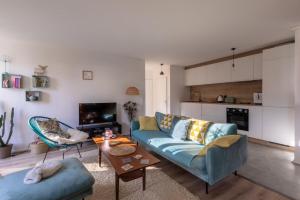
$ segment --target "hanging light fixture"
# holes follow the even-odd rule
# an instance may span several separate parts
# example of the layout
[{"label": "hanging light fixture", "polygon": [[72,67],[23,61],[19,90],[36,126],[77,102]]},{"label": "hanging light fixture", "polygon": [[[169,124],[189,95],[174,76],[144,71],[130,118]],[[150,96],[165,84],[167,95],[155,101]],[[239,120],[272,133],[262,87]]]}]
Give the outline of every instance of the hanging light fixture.
[{"label": "hanging light fixture", "polygon": [[159,64],[161,65],[161,70],[160,75],[164,75],[164,73],[162,69],[162,68],[164,64],[163,63]]},{"label": "hanging light fixture", "polygon": [[0,59],[3,63],[4,61],[5,70],[5,74],[7,71],[7,63],[10,62],[10,57],[6,55],[2,55]]},{"label": "hanging light fixture", "polygon": [[234,69],[235,65],[235,52],[236,48],[231,48],[232,54],[232,66]]}]

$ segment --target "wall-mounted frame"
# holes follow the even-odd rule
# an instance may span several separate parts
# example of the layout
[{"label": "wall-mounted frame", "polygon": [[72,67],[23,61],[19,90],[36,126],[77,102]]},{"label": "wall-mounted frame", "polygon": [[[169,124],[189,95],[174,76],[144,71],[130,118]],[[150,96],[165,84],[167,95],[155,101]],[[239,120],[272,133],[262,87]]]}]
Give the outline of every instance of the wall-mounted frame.
[{"label": "wall-mounted frame", "polygon": [[22,88],[22,76],[20,75],[11,74],[7,73],[3,73],[2,76],[2,88],[18,88],[16,89]]},{"label": "wall-mounted frame", "polygon": [[49,86],[49,77],[47,76],[38,76],[34,75],[33,77],[32,75],[32,84],[33,88],[48,88]]},{"label": "wall-mounted frame", "polygon": [[40,101],[41,99],[41,91],[26,91],[25,94],[26,101],[34,102],[35,101]]},{"label": "wall-mounted frame", "polygon": [[82,73],[82,79],[85,80],[93,80],[93,71],[91,71],[83,70]]}]

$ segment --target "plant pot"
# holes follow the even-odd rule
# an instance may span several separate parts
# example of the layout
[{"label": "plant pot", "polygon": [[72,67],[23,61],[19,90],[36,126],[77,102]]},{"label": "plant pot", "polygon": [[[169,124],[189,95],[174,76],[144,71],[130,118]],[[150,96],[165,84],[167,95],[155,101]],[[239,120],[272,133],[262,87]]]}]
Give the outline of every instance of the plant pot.
[{"label": "plant pot", "polygon": [[0,147],[0,159],[2,159],[10,157],[11,155],[12,148],[13,144],[9,144],[3,147]]},{"label": "plant pot", "polygon": [[45,143],[41,142],[41,143],[34,144],[30,144],[31,155],[32,154],[36,155],[38,154],[42,154],[47,152],[48,147]]}]

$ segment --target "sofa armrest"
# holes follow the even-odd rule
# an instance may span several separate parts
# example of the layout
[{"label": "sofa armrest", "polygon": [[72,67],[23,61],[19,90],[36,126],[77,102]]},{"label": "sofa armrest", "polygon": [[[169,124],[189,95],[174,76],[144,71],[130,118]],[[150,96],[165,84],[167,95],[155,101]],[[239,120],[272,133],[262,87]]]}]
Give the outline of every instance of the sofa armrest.
[{"label": "sofa armrest", "polygon": [[241,137],[236,143],[232,144],[229,148],[213,147],[208,149],[206,156],[206,164],[208,176],[208,183],[211,185],[215,183],[225,177],[229,175],[236,170],[238,170],[242,165],[246,163],[247,159],[247,136],[243,135],[241,135]]},{"label": "sofa armrest", "polygon": [[139,130],[140,126],[139,121],[135,121],[135,120],[131,122],[131,129],[132,131]]}]

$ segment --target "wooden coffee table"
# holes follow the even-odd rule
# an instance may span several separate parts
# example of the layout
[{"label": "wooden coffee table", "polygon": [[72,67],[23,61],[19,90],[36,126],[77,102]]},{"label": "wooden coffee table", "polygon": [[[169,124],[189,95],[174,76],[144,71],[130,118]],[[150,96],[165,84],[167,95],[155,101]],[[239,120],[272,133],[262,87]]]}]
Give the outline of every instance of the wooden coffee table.
[{"label": "wooden coffee table", "polygon": [[[119,178],[126,182],[139,178],[143,178],[143,190],[147,189],[146,188],[146,167],[156,164],[161,161],[158,159],[138,145],[137,145],[127,137],[123,136],[118,136],[117,138],[113,139],[106,140],[102,137],[96,137],[92,140],[97,144],[99,151],[99,165],[101,168],[101,160],[102,154],[107,158],[115,170],[115,189],[116,199],[119,200]],[[123,144],[127,144],[136,147],[136,152],[130,155],[124,156],[114,156],[109,154],[109,149],[112,148],[109,144],[109,141],[117,141]],[[133,166],[130,170],[126,171],[121,168],[124,164],[122,159],[130,157],[133,159],[129,164]],[[141,164],[140,161],[132,157],[136,154],[139,154],[143,156],[142,159],[149,159],[149,164]]]}]

